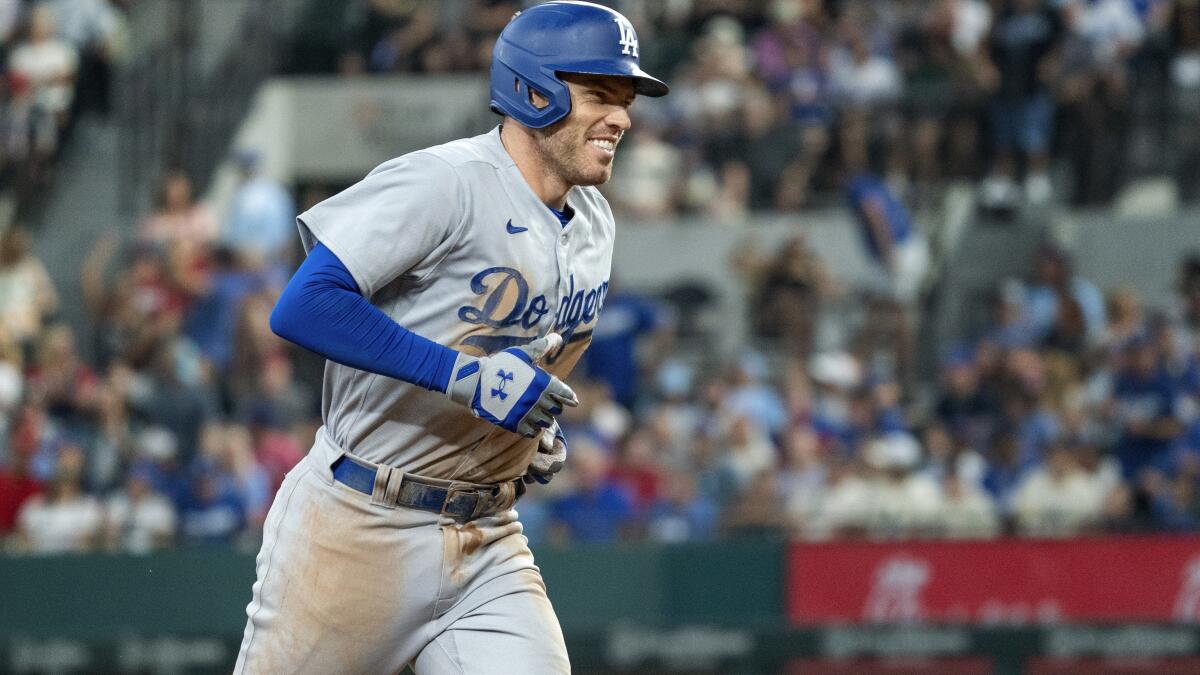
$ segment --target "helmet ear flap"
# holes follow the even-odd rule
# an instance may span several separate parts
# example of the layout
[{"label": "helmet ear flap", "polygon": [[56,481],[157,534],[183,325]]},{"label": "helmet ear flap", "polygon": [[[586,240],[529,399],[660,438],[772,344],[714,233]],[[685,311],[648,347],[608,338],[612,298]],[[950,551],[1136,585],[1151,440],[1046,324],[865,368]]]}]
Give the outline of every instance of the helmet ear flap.
[{"label": "helmet ear flap", "polygon": [[[533,87],[526,84],[527,95],[526,98],[529,104],[536,110],[543,110],[551,104],[548,96]],[[541,99],[541,102],[535,99],[535,95]]]},{"label": "helmet ear flap", "polygon": [[500,58],[494,58],[492,66],[490,109],[495,113],[509,116],[529,128],[543,128],[565,117],[571,108],[569,87],[556,76],[555,70],[532,65],[525,67],[510,65]]}]

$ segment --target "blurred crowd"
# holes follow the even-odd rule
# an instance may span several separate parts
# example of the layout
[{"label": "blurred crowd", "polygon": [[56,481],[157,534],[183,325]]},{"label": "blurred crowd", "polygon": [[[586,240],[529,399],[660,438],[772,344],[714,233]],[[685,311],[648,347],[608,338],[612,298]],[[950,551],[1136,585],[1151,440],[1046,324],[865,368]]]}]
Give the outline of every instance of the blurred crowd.
[{"label": "blurred crowd", "polygon": [[[1146,311],[1133,288],[1104,292],[1073,272],[1069,254],[1049,243],[1039,250],[1030,277],[1010,280],[995,292],[990,326],[973,340],[946,348],[935,371],[909,381],[896,335],[914,307],[852,291],[797,237],[774,253],[739,249],[729,267],[747,281],[752,341],[732,359],[713,361],[682,347],[680,314],[668,303],[613,283],[587,356],[571,380],[584,405],[562,414],[571,454],[565,471],[547,486],[533,486],[518,507],[532,541],[696,541],[743,535],[827,538],[1066,536],[1102,532],[1199,530],[1200,514],[1200,255],[1180,261],[1174,304],[1165,311]],[[12,551],[49,552],[104,549],[141,552],[169,545],[254,545],[281,477],[306,453],[319,422],[320,360],[272,336],[266,319],[299,254],[293,224],[297,207],[286,189],[260,173],[255,152],[237,154],[243,175],[227,213],[216,215],[193,197],[187,175],[166,176],[156,209],[137,224],[123,247],[115,236],[99,240],[80,273],[92,343],[82,350],[69,326],[55,320],[58,293],[19,227],[0,235],[0,537]],[[321,197],[307,194],[299,209]]]},{"label": "blurred crowd", "polygon": [[113,64],[125,46],[124,14],[128,0],[0,0],[0,173],[0,189],[11,186],[20,200],[29,198],[46,186],[52,175],[55,157],[78,115],[87,110],[107,114],[110,105],[109,92]]},{"label": "blurred crowd", "polygon": [[[658,104],[643,101],[608,194],[626,212],[650,218],[691,211],[734,215],[747,209],[792,210],[844,190],[872,260],[888,276],[889,293],[859,295],[843,287],[834,261],[821,261],[798,236],[774,253],[740,249],[728,265],[746,284],[752,340],[742,354],[716,361],[685,348],[687,316],[614,280],[587,356],[572,382],[584,404],[562,416],[571,454],[565,471],[547,486],[533,486],[518,507],[532,541],[697,541],[748,534],[799,538],[1069,536],[1099,532],[1200,530],[1200,255],[1180,260],[1173,306],[1149,312],[1134,288],[1103,291],[1074,272],[1069,253],[1048,243],[1038,253],[1030,277],[1010,280],[991,298],[991,327],[962,345],[945,346],[934,372],[917,372],[912,346],[928,252],[905,208],[955,178],[976,180],[985,205],[1108,200],[1124,176],[1140,96],[1200,91],[1200,2],[1142,0],[626,1],[616,3],[639,25],[643,65],[671,80],[674,94]],[[124,231],[98,240],[79,273],[88,330],[76,335],[59,308],[77,289],[56,289],[21,226],[0,232],[0,545],[18,552],[145,551],[167,546],[256,545],[265,514],[285,472],[303,457],[320,422],[321,361],[273,336],[266,321],[300,254],[293,216],[324,195],[304,193],[300,199],[259,171],[262,158],[249,149],[234,156],[242,177],[226,212],[215,213],[197,198],[183,172],[164,176],[155,208]],[[490,59],[490,40],[522,3],[499,0],[449,0],[442,2],[311,2],[301,25],[325,30],[293,57],[293,70],[476,72]],[[88,57],[102,61],[117,39],[110,2],[0,3],[0,19],[8,18],[4,121],[25,105],[25,126],[5,123],[4,161],[62,133]],[[21,60],[64,65],[39,79],[17,75]],[[1170,131],[1173,143],[1186,147],[1188,133]]]},{"label": "blurred crowd", "polygon": [[[899,383],[887,328],[872,318],[869,300],[847,294],[798,239],[778,253],[775,269],[804,270],[810,285],[774,285],[771,273],[758,277],[758,295],[749,299],[760,330],[754,343],[761,347],[719,364],[689,362],[676,347],[671,313],[649,299],[619,292],[609,296],[587,359],[593,380],[578,385],[583,405],[563,413],[572,454],[563,479],[527,496],[519,509],[531,539],[610,541],[626,537],[687,541],[752,534],[817,539],[833,537],[989,537],[1015,535],[1058,537],[1108,532],[1197,531],[1200,520],[1200,254],[1180,261],[1174,305],[1165,311],[1147,312],[1132,288],[1105,293],[1073,272],[1069,255],[1049,243],[1038,252],[1030,278],[1009,280],[993,299],[993,320],[977,339],[944,350],[928,398]],[[817,325],[856,306],[867,318],[832,340],[804,341],[777,328],[780,289]]]},{"label": "blurred crowd", "polygon": [[41,260],[31,253],[28,233],[16,226],[0,236],[0,537],[17,551],[56,552],[102,549],[140,552],[171,544],[232,544],[254,541],[282,476],[305,455],[319,423],[319,377],[297,378],[296,353],[269,331],[268,314],[294,266],[298,242],[294,222],[296,207],[288,190],[258,172],[260,156],[248,150],[237,155],[242,177],[227,213],[217,215],[195,199],[188,176],[173,172],[164,179],[155,209],[132,227],[127,241],[114,232],[98,240],[79,273],[80,286],[88,314],[90,344],[81,345],[69,325],[55,319],[59,296]]},{"label": "blurred crowd", "polygon": [[[626,213],[649,219],[687,212],[727,217],[749,209],[799,209],[838,193],[845,178],[868,168],[883,175],[898,193],[932,207],[950,181],[975,182],[985,206],[1001,210],[1060,201],[1078,204],[1106,203],[1138,172],[1174,175],[1185,198],[1197,195],[1194,166],[1200,159],[1200,144],[1190,130],[1200,118],[1200,5],[1186,0],[612,0],[638,27],[642,65],[670,82],[674,93],[665,99],[641,101],[608,195]],[[434,4],[393,0],[362,0],[352,3],[313,3],[303,22],[289,67],[298,72],[385,73],[439,73],[486,70],[495,35],[524,3],[513,0],[456,0]]]}]

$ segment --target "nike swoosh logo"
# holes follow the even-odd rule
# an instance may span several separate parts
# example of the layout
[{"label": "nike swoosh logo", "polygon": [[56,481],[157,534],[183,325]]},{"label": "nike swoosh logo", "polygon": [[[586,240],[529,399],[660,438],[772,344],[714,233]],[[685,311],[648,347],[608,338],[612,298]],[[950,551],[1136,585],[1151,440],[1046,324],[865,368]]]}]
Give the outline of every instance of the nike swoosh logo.
[{"label": "nike swoosh logo", "polygon": [[514,226],[512,223],[511,218],[506,224],[506,231],[510,234],[516,234],[527,231],[529,227]]}]

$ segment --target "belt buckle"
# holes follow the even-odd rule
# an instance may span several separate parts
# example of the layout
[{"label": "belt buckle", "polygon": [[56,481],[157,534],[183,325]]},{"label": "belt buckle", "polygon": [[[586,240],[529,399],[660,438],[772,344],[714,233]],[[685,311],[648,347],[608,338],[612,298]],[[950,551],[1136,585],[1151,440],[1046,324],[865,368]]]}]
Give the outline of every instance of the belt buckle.
[{"label": "belt buckle", "polygon": [[[478,509],[479,501],[479,496],[475,489],[453,484],[445,490],[447,490],[445,499],[440,510],[440,515],[464,522],[468,521],[474,516],[474,512]],[[460,514],[449,513],[448,510],[460,495],[466,497],[475,496],[475,503],[470,513]]]}]

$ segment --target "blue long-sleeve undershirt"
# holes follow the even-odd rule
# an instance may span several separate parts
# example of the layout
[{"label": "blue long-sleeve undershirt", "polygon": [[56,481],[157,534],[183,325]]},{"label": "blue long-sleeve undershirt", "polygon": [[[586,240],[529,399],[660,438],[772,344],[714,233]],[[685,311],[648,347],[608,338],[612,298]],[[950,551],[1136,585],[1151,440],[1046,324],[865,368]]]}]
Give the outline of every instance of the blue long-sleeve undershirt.
[{"label": "blue long-sleeve undershirt", "polygon": [[438,392],[445,392],[458,352],[405,329],[363,297],[353,276],[332,251],[319,242],[312,250],[285,288],[270,316],[270,328],[279,336],[336,362],[355,368],[395,378]]}]

